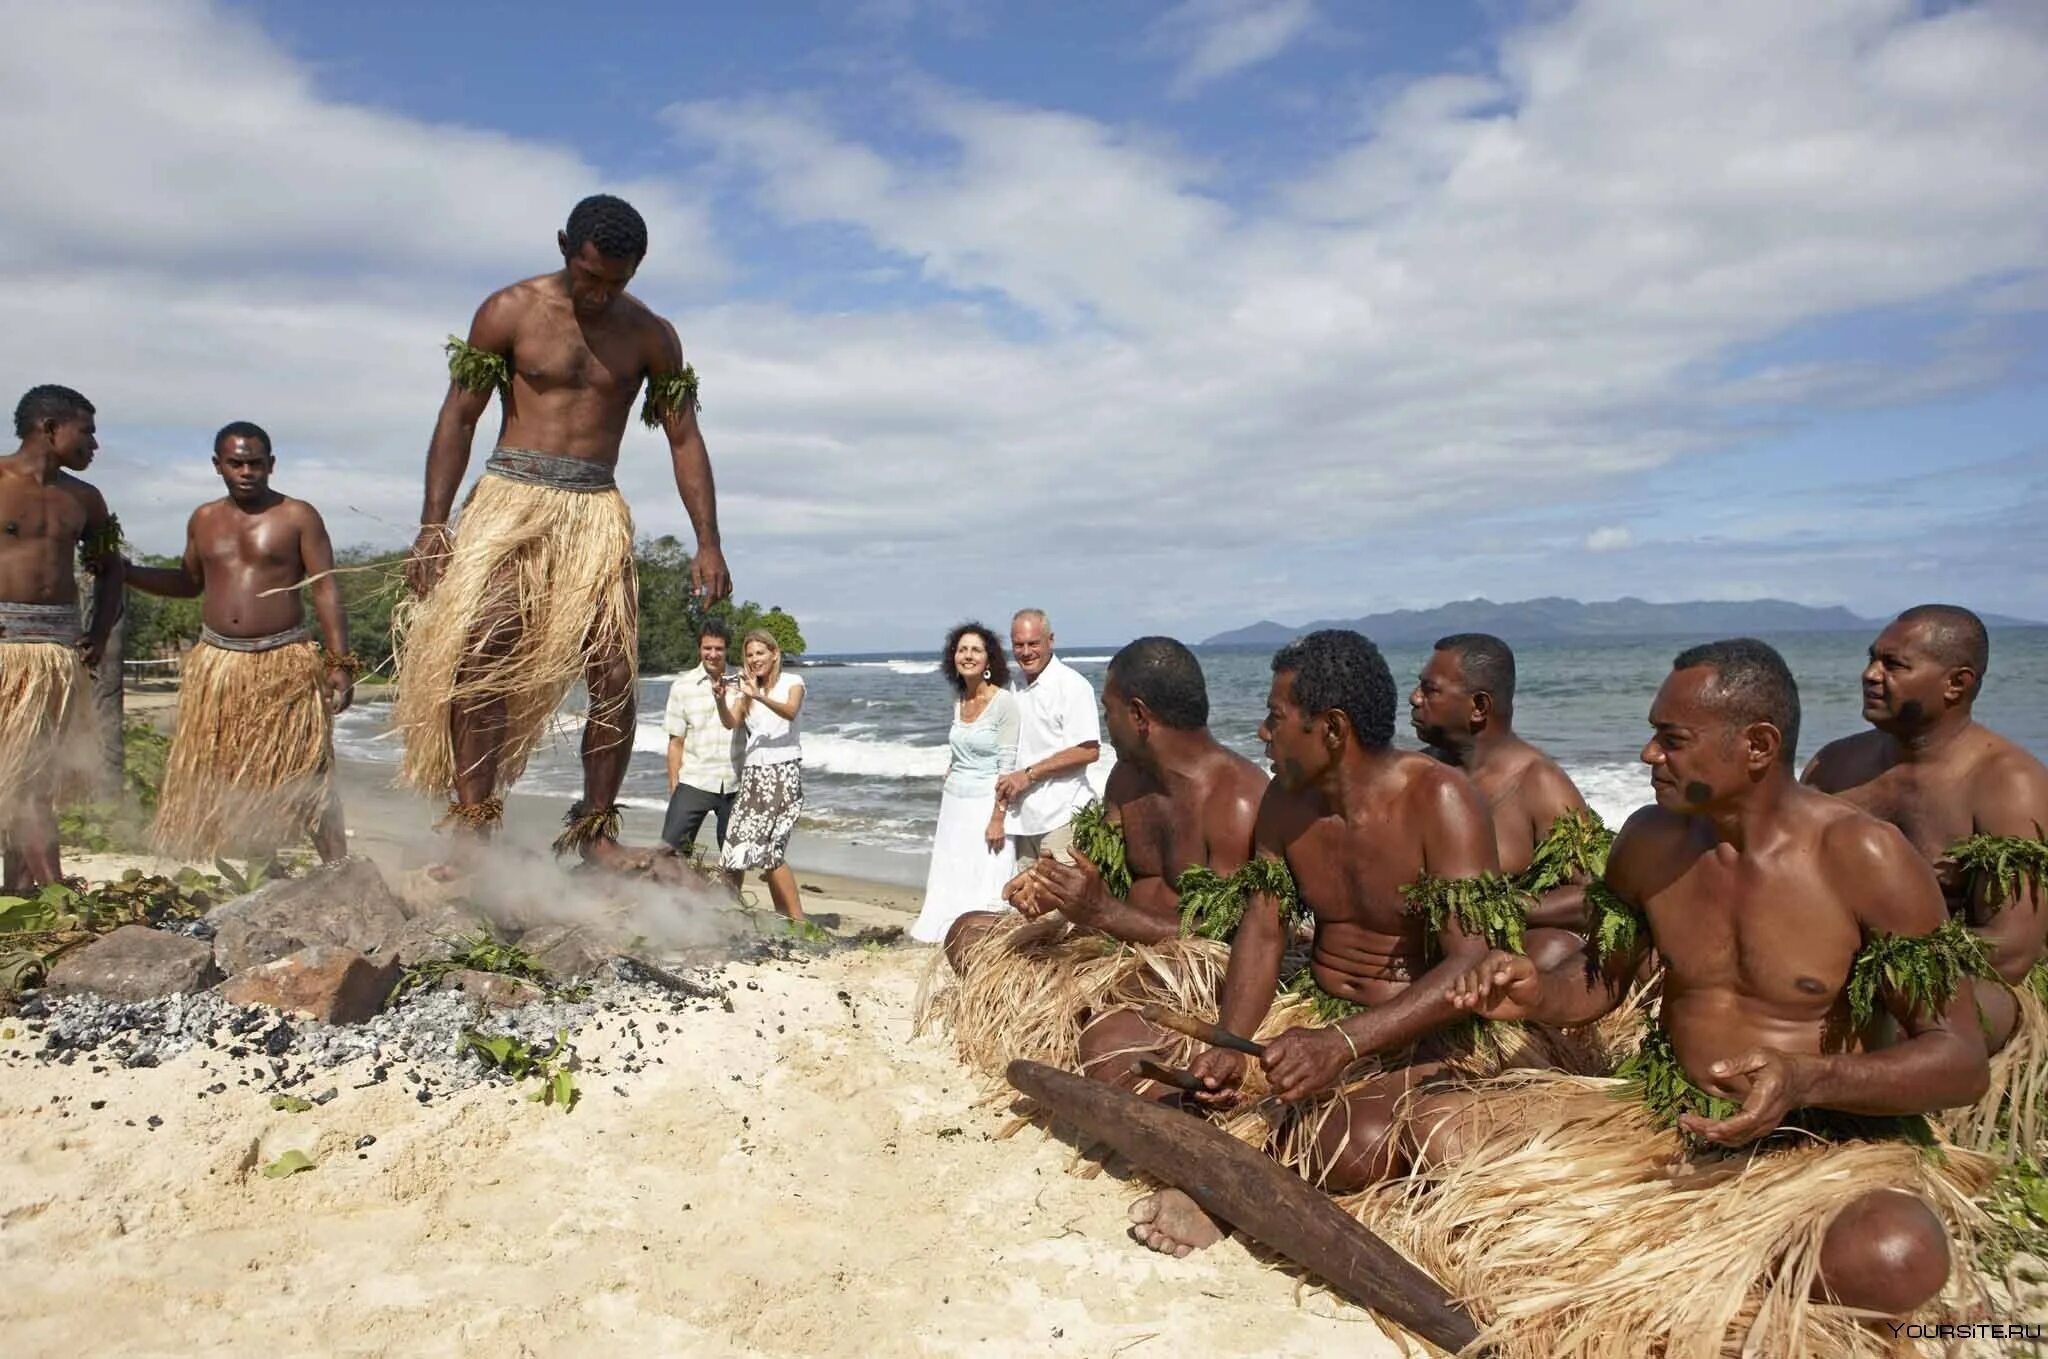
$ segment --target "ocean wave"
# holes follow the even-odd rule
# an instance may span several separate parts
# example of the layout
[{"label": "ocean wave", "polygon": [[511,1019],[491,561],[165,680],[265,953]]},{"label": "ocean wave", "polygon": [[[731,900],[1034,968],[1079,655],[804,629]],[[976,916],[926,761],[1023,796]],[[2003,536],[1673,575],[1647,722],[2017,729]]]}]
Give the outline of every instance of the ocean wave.
[{"label": "ocean wave", "polygon": [[882,661],[853,661],[844,663],[845,668],[867,668],[886,669],[896,674],[907,675],[934,674],[938,672],[938,662],[934,660],[904,659],[891,659]]},{"label": "ocean wave", "polygon": [[1639,763],[1564,766],[1565,770],[1587,802],[1609,828],[1617,831],[1634,811],[1652,800],[1648,768]]},{"label": "ocean wave", "polygon": [[1058,658],[1069,664],[1105,664],[1114,658],[1108,655],[1094,656],[1090,655],[1082,656],[1062,656]]},{"label": "ocean wave", "polygon": [[905,742],[867,740],[826,733],[804,733],[801,738],[805,769],[823,773],[886,778],[942,778],[946,771],[949,749],[942,745],[916,745]]}]

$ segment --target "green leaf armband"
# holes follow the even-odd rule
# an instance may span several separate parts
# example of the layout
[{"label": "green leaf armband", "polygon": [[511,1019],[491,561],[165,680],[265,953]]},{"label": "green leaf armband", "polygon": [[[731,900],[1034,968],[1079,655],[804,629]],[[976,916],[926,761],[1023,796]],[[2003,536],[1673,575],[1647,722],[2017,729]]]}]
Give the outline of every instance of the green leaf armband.
[{"label": "green leaf armband", "polygon": [[110,512],[104,523],[96,528],[89,528],[81,534],[77,546],[77,554],[81,567],[95,575],[102,571],[109,560],[120,555],[125,542],[118,517]]},{"label": "green leaf armband", "polygon": [[1959,921],[1952,918],[1928,935],[1910,936],[1873,932],[1857,955],[1850,971],[1847,990],[1852,1025],[1860,1029],[1874,1017],[1880,994],[1894,993],[1915,1011],[1939,1012],[1953,1001],[1965,976],[1995,979],[1984,942]]},{"label": "green leaf armband", "polygon": [[1586,885],[1585,896],[1588,918],[1588,936],[1595,962],[1604,966],[1611,958],[1634,953],[1645,936],[1647,921],[1642,911],[1626,902],[1597,876]]},{"label": "green leaf armband", "polygon": [[1521,888],[1501,873],[1487,872],[1471,877],[1450,879],[1426,875],[1400,890],[1410,913],[1425,918],[1431,937],[1429,948],[1448,920],[1454,917],[1465,932],[1484,939],[1489,947],[1521,954],[1527,917],[1527,899]]},{"label": "green leaf armband", "polygon": [[643,424],[650,428],[660,428],[666,419],[672,416],[697,409],[699,405],[699,381],[693,366],[686,364],[679,373],[649,377],[640,416]]},{"label": "green leaf armband", "polygon": [[1126,841],[1121,827],[1109,821],[1106,807],[1098,801],[1089,803],[1076,812],[1071,823],[1073,850],[1094,864],[1108,891],[1119,899],[1127,898],[1131,888],[1131,876],[1128,865]]},{"label": "green leaf armband", "polygon": [[479,348],[454,335],[450,335],[445,346],[450,377],[456,385],[472,393],[510,392],[510,368],[506,356]]},{"label": "green leaf armband", "polygon": [[1278,899],[1283,924],[1290,924],[1302,913],[1298,891],[1288,867],[1279,860],[1255,858],[1227,877],[1201,864],[1188,867],[1176,881],[1181,917],[1180,936],[1227,941],[1234,935],[1254,895],[1267,894]]},{"label": "green leaf armband", "polygon": [[1981,890],[1987,903],[2001,906],[2016,901],[2022,884],[2031,885],[2037,894],[2042,892],[2044,881],[2048,881],[2048,837],[2037,822],[2036,838],[1974,834],[1951,846],[1947,856],[1964,872],[1973,893]]},{"label": "green leaf armband", "polygon": [[1533,897],[1540,897],[1579,878],[1596,878],[1604,873],[1614,837],[1594,811],[1582,808],[1559,815],[1535,849],[1529,867],[1518,877],[1519,885]]}]

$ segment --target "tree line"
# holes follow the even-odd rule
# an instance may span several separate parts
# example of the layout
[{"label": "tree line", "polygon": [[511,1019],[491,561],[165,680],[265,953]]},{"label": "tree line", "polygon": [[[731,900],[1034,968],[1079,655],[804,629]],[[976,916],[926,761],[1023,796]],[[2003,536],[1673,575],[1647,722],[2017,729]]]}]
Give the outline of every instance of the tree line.
[{"label": "tree line", "polygon": [[[796,619],[778,606],[728,600],[706,609],[690,590],[691,553],[671,534],[638,542],[639,667],[642,674],[670,674],[696,664],[699,629],[707,616],[724,617],[737,639],[750,629],[761,628],[776,636],[786,656],[800,656],[807,647]],[[391,672],[391,614],[404,589],[402,570],[406,552],[357,547],[336,552],[336,578],[347,615],[352,649],[373,673],[388,677]],[[200,600],[165,599],[131,590],[127,592],[124,659],[146,660],[175,655],[201,635]],[[176,567],[178,557],[143,554],[136,559],[143,564]]]}]

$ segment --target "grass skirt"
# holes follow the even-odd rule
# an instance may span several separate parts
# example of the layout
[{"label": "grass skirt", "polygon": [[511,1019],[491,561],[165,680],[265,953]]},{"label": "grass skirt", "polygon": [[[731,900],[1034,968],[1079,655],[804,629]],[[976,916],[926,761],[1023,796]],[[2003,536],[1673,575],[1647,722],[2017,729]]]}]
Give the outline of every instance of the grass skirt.
[{"label": "grass skirt", "polygon": [[[446,572],[425,599],[407,598],[394,612],[398,691],[395,722],[406,734],[401,780],[424,793],[452,791],[458,774],[449,726],[453,705],[501,700],[506,704],[494,793],[502,794],[517,780],[567,691],[593,661],[617,659],[637,665],[637,600],[631,515],[616,489],[578,492],[487,475],[478,481],[460,515]],[[631,740],[631,713],[591,714],[589,721],[617,724],[619,740]],[[504,639],[503,654],[489,655],[494,639]]]},{"label": "grass skirt", "polygon": [[[22,641],[0,644],[0,804],[10,804],[23,793],[56,796],[96,764],[90,682],[76,647],[59,643]],[[0,813],[11,813],[12,805],[0,805]]]},{"label": "grass skirt", "polygon": [[1659,1129],[1638,1099],[1616,1097],[1621,1081],[1514,1070],[1467,1086],[1476,1101],[1450,1125],[1455,1146],[1429,1147],[1413,1173],[1338,1201],[1472,1307],[1501,1359],[1638,1359],[1731,1359],[1735,1356],[1876,1356],[1889,1353],[1890,1331],[1860,1324],[1854,1312],[1810,1300],[1825,1232],[1838,1212],[1874,1189],[1899,1189],[1923,1198],[1948,1229],[1955,1268],[1939,1308],[1953,1309],[1976,1295],[1972,1237],[1979,1216],[1971,1201],[1994,1171],[1989,1159],[1952,1148],[1936,1155],[1904,1142],[1793,1142],[1685,1158],[1677,1132]]},{"label": "grass skirt", "polygon": [[[1226,1132],[1264,1151],[1308,1180],[1321,1184],[1352,1142],[1349,1126],[1333,1131],[1332,1123],[1349,1122],[1350,1098],[1412,1066],[1431,1064],[1442,1068],[1425,1079],[1434,1085],[1521,1068],[1558,1068],[1575,1071],[1604,1067],[1608,1059],[1605,1046],[1585,1030],[1562,1031],[1517,1024],[1489,1024],[1465,1019],[1399,1052],[1365,1054],[1346,1068],[1330,1091],[1290,1104],[1271,1097],[1263,1069],[1256,1060],[1247,1062],[1241,1103],[1221,1124]],[[1324,1028],[1365,1008],[1335,999],[1304,981],[1280,997],[1253,1037],[1266,1043],[1291,1028]],[[1176,1064],[1190,1062],[1200,1045],[1189,1039]]]},{"label": "grass skirt", "polygon": [[182,671],[176,727],[151,836],[158,853],[174,858],[208,860],[229,852],[265,854],[298,841],[316,826],[332,795],[332,716],[321,647],[305,641],[251,653],[201,644],[194,646]]},{"label": "grass skirt", "polygon": [[1151,945],[1130,945],[1050,916],[1033,922],[1013,913],[996,923],[968,950],[962,976],[951,978],[943,951],[937,951],[920,1002],[916,1031],[922,1033],[935,1019],[949,1028],[963,1062],[983,1073],[999,1076],[1010,1061],[1022,1058],[1070,1070],[1078,1068],[1080,1035],[1089,1019],[1123,1008],[1156,1003],[1213,1019],[1228,958],[1227,946],[1210,940],[1178,938]]},{"label": "grass skirt", "polygon": [[[1939,1119],[1947,1136],[1970,1150],[1991,1153],[2004,1143],[2011,1155],[2040,1158],[2044,1102],[2048,1102],[2048,1014],[2033,983],[2038,979],[2032,976],[2011,991],[2016,1003],[2016,1024],[2005,1045],[1990,1057],[1991,1082],[1985,1096],[1970,1107],[1948,1111]],[[1981,980],[1975,984],[1984,988],[1994,983]]]}]

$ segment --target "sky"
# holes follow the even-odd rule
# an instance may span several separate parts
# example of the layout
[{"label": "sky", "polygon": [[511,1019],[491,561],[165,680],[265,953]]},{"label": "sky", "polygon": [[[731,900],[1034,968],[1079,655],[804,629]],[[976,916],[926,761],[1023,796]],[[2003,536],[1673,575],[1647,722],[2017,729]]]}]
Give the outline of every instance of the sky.
[{"label": "sky", "polygon": [[[1163,0],[560,5],[0,0],[0,385],[65,382],[97,403],[103,451],[92,473],[141,550],[174,551],[191,507],[217,493],[207,441],[229,419],[256,419],[276,438],[279,486],[318,505],[338,543],[398,547],[416,530],[426,441],[446,385],[441,344],[495,287],[560,266],[553,233],[582,194],[616,191],[644,212],[652,244],[633,291],[676,325],[700,378],[727,558],[740,595],[793,611],[816,651],[933,647],[953,622],[1042,606],[1065,639],[1106,642],[1490,597],[1786,598],[1880,615],[1929,598],[2048,620],[2048,25],[2040,3],[1732,0],[1708,6],[1553,0]],[[641,533],[690,535],[661,440],[634,425],[620,469]]]}]

